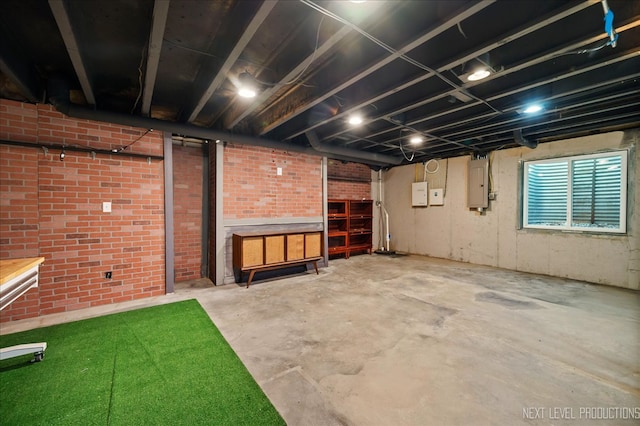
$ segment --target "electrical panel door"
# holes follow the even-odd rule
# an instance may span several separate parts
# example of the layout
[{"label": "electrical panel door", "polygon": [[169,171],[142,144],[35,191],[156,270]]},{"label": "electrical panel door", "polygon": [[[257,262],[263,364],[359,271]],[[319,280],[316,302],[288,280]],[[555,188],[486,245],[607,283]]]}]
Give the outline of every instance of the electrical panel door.
[{"label": "electrical panel door", "polygon": [[489,190],[488,177],[488,159],[484,159],[470,160],[468,168],[468,208],[488,208],[488,194]]}]

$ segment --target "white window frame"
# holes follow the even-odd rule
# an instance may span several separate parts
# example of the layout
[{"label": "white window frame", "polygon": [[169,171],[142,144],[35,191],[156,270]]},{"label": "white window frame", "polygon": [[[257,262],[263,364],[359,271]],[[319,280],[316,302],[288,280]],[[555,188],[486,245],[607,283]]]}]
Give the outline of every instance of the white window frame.
[{"label": "white window frame", "polygon": [[[541,229],[567,231],[574,231],[594,233],[607,233],[626,234],[627,208],[627,176],[628,150],[619,150],[589,154],[550,158],[539,160],[527,160],[523,161],[523,172],[522,187],[523,191],[522,206],[522,229]],[[576,160],[582,160],[608,157],[621,156],[620,220],[620,224],[618,228],[593,227],[572,226],[572,196],[573,192],[572,185],[572,162]],[[565,225],[552,225],[528,224],[528,204],[529,188],[528,179],[530,166],[535,164],[552,163],[560,163],[567,162],[567,219]]]}]

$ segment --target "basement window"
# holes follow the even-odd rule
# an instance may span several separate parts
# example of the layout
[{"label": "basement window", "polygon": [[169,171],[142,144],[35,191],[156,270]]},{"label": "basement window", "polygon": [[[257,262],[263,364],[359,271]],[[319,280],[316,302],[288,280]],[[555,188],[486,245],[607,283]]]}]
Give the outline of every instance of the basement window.
[{"label": "basement window", "polygon": [[524,162],[523,191],[523,228],[529,228],[595,232],[618,233],[626,233],[627,167],[627,151],[609,152]]}]

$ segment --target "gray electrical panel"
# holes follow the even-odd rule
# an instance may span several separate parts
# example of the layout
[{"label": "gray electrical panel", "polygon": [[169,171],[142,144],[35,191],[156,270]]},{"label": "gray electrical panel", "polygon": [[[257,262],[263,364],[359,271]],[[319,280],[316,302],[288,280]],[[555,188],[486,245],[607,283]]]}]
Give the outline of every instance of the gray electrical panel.
[{"label": "gray electrical panel", "polygon": [[488,173],[489,166],[488,159],[478,159],[469,161],[468,170],[468,186],[467,190],[468,194],[468,207],[471,209],[483,209],[488,207],[488,194],[489,190]]}]

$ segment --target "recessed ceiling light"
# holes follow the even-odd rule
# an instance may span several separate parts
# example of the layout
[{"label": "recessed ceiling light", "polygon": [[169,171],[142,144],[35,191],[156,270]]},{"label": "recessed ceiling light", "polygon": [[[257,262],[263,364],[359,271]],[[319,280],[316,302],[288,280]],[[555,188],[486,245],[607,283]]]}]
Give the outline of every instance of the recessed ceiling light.
[{"label": "recessed ceiling light", "polygon": [[535,113],[540,111],[544,108],[541,105],[537,104],[531,104],[524,109],[523,112],[529,114]]},{"label": "recessed ceiling light", "polygon": [[359,115],[352,115],[348,120],[349,124],[353,125],[357,125],[362,124],[363,120],[361,116]]},{"label": "recessed ceiling light", "polygon": [[467,80],[470,81],[477,81],[485,78],[489,76],[491,73],[489,70],[485,69],[478,69],[471,74],[467,76]]},{"label": "recessed ceiling light", "polygon": [[421,136],[419,136],[415,135],[417,136],[412,136],[409,141],[410,141],[411,144],[418,144],[422,142],[423,140]]}]

